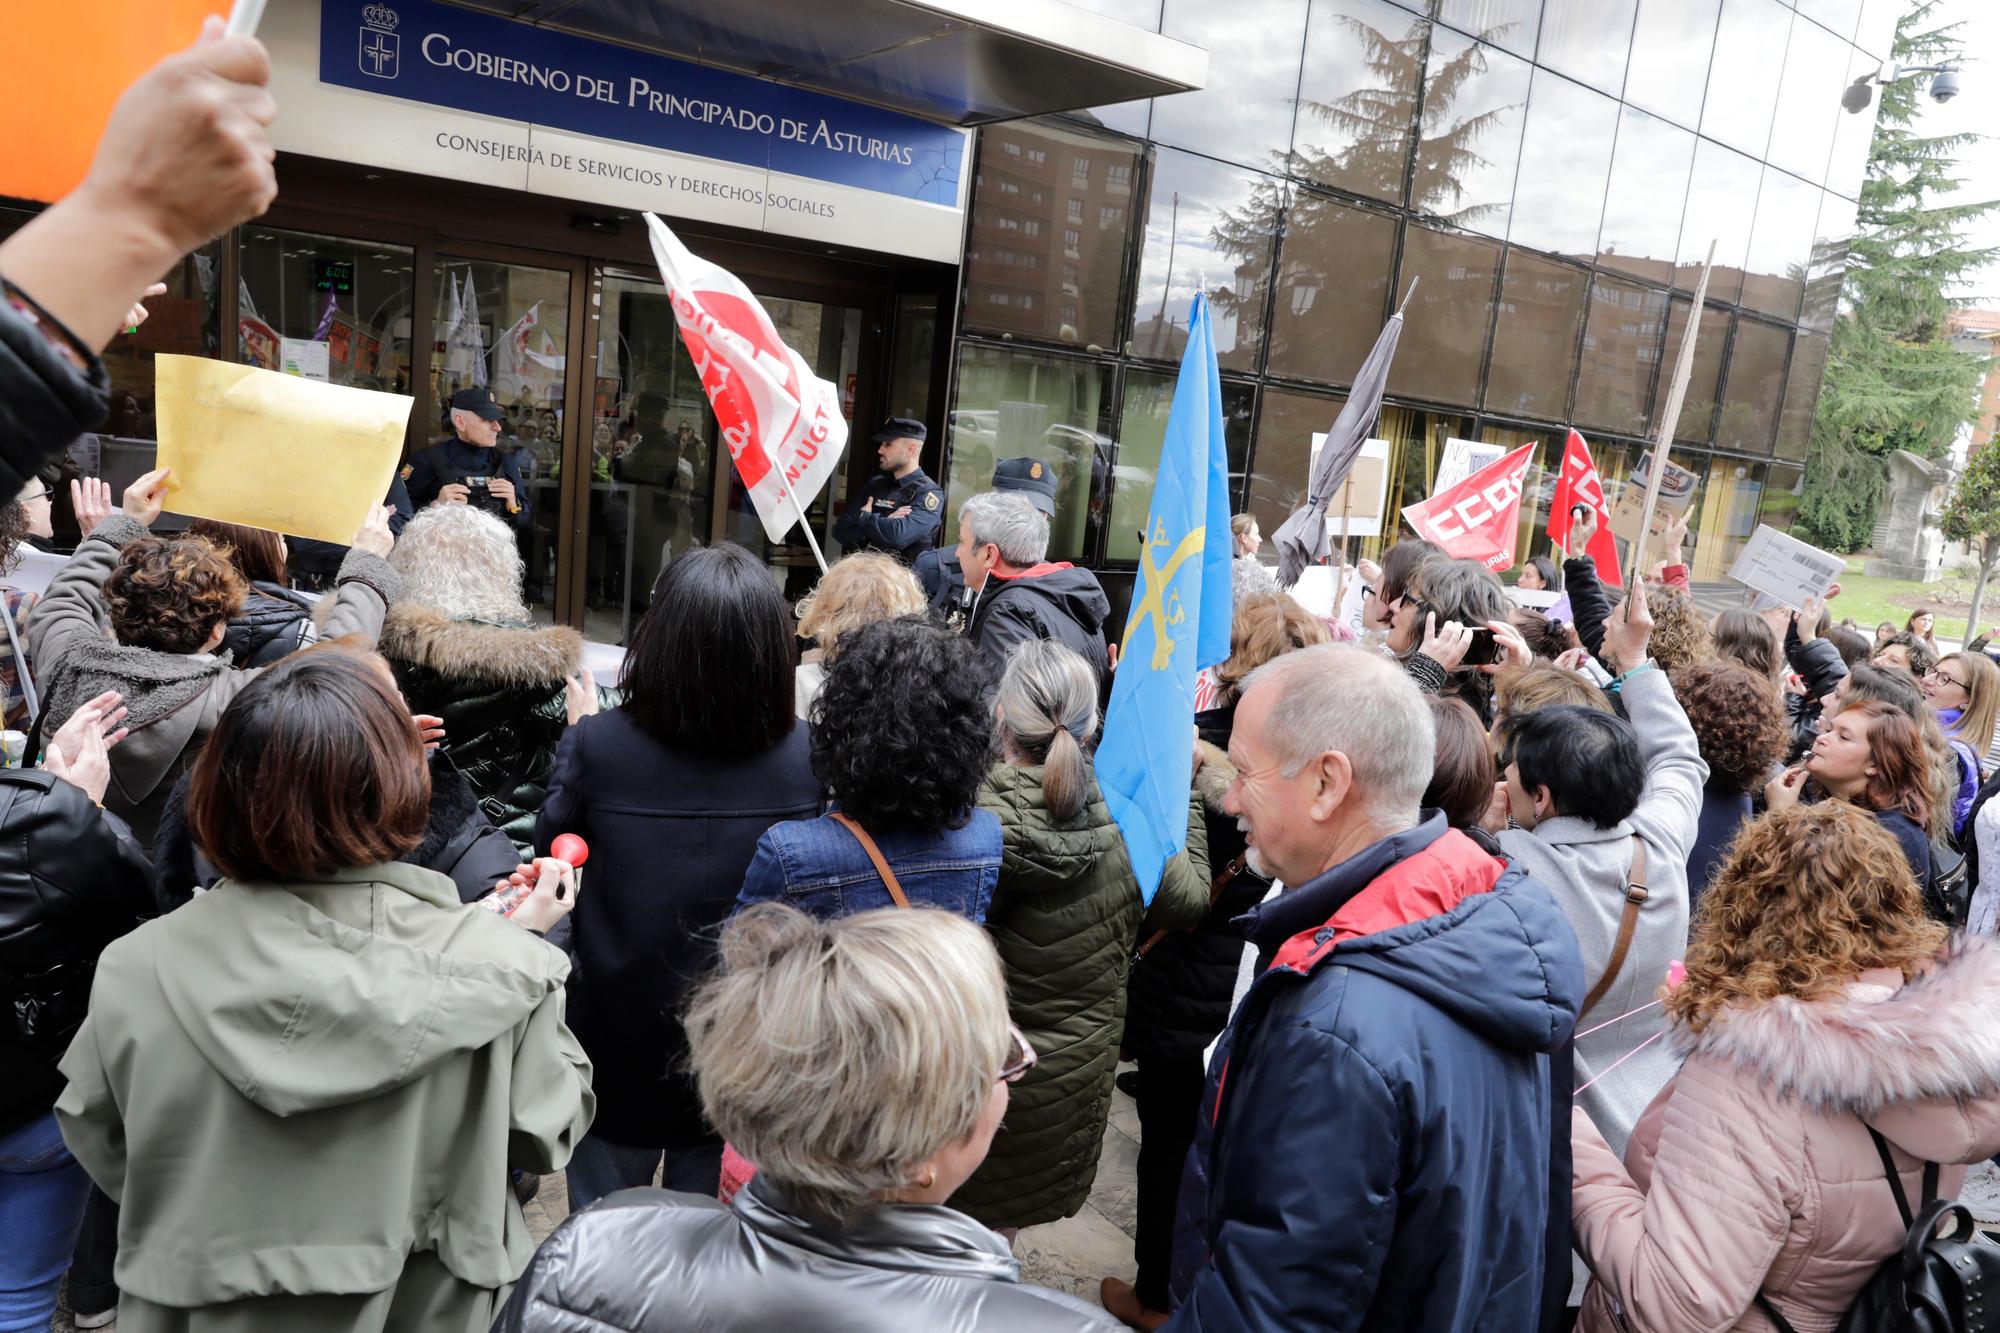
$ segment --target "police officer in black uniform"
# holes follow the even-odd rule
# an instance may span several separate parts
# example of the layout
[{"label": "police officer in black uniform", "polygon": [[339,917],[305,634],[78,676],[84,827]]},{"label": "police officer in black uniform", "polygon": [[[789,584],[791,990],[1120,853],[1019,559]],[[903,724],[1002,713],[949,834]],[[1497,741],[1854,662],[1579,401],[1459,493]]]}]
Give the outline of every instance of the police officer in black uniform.
[{"label": "police officer in black uniform", "polygon": [[934,546],[944,518],[944,488],[923,472],[917,461],[928,433],[923,423],[912,418],[890,418],[874,436],[881,472],[869,481],[857,505],[837,520],[833,533],[847,551],[872,550],[890,553],[907,564]]},{"label": "police officer in black uniform", "polygon": [[[923,553],[912,568],[928,599],[932,614],[953,630],[963,630],[973,597],[967,589],[955,548],[941,547]],[[1053,520],[1057,486],[1053,471],[1039,459],[1027,456],[1002,460],[996,465],[991,482],[992,491],[1017,491],[1042,513]]]},{"label": "police officer in black uniform", "polygon": [[500,426],[507,416],[490,387],[478,386],[458,390],[450,400],[450,418],[456,437],[415,454],[406,470],[405,481],[411,502],[418,511],[433,503],[466,503],[482,508],[509,523],[518,532],[526,531],[530,521],[530,507],[517,460],[497,448]]}]

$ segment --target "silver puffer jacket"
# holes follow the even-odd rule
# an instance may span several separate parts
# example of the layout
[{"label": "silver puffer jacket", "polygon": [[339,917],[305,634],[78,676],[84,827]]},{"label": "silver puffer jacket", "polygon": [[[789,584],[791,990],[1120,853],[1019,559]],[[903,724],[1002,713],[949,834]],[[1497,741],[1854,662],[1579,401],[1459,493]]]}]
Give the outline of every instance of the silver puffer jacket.
[{"label": "silver puffer jacket", "polygon": [[570,1217],[542,1244],[508,1301],[492,1333],[600,1333],[607,1328],[653,1333],[699,1328],[707,1333],[782,1330],[789,1333],[1078,1333],[1121,1328],[1106,1313],[1060,1292],[1019,1283],[1019,1265],[1000,1236],[947,1206],[887,1205],[838,1234],[819,1229],[787,1210],[778,1192],[759,1176],[737,1194],[734,1204],[655,1189],[623,1190]]}]

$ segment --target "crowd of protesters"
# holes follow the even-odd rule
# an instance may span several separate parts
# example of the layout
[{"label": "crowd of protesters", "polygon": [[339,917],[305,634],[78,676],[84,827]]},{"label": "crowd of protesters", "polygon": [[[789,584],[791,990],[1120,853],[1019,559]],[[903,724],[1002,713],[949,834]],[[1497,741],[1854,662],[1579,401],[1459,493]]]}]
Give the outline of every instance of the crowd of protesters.
[{"label": "crowd of protesters", "polygon": [[[1360,632],[1308,614],[1257,565],[1257,524],[1238,516],[1229,657],[1202,675],[1186,770],[1154,775],[1187,810],[1183,850],[1143,887],[1092,766],[1116,662],[1097,578],[1047,557],[1055,487],[1038,459],[1011,459],[957,509],[957,549],[914,572],[886,553],[847,554],[797,608],[743,547],[697,548],[664,568],[615,683],[591,680],[576,632],[533,623],[508,527],[446,492],[403,524],[371,513],[319,603],[292,593],[281,538],[221,523],[155,536],[174,477],[74,487],[83,539],[40,601],[6,600],[13,710],[33,721],[25,762],[0,779],[0,1331],[49,1328],[66,1275],[76,1326],[153,1330],[1016,1329],[1830,1330],[1906,1241],[1905,1200],[1949,1195],[2000,1143],[2000,957],[1990,939],[2000,918],[2000,670],[1979,650],[1940,654],[1927,616],[1866,642],[1823,608],[1706,617],[1690,595],[1678,524],[1654,576],[1608,588],[1580,520],[1562,551],[1527,562],[1518,586],[1566,596],[1571,622],[1517,607],[1489,569],[1409,538],[1365,570]],[[48,535],[46,464],[104,412],[103,345],[169,262],[272,199],[264,50],[213,25],[121,100],[87,182],[0,247],[0,543]],[[1104,1277],[1097,1304],[1021,1282],[1017,1230],[1077,1214],[1094,1186],[1121,1058],[1133,1059],[1140,1134],[1133,1272]],[[572,1213],[537,1249],[520,1205],[561,1170]]]}]

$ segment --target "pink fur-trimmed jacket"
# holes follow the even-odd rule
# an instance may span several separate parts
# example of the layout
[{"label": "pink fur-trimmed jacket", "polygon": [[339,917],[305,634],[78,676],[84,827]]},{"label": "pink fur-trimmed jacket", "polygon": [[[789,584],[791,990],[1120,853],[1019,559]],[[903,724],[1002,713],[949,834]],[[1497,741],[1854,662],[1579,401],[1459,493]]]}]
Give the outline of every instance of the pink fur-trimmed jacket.
[{"label": "pink fur-trimmed jacket", "polygon": [[1906,1233],[1866,1126],[1872,1125],[1891,1143],[1913,1208],[1920,1197],[1922,1162],[1942,1162],[1940,1193],[1949,1198],[1963,1182],[1964,1167],[2000,1150],[2000,948],[1980,939],[1955,946],[1936,968],[1905,985],[1896,971],[1869,971],[1839,999],[1808,1003],[1787,997],[1719,1014],[1700,1035],[1673,1029],[1685,1063],[1642,1115],[1621,1162],[1580,1110],[1573,1118],[1573,1212],[1575,1245],[1594,1273],[1578,1326],[1581,1333],[1710,1333],[1771,1328],[1752,1300],[1760,1289],[1799,1333],[1832,1331],[1876,1267],[1901,1246]]}]

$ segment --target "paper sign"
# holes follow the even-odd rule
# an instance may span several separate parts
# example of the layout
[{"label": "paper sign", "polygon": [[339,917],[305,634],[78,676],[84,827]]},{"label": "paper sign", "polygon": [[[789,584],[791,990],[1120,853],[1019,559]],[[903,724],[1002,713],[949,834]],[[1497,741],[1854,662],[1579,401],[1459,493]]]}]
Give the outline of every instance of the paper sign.
[{"label": "paper sign", "polygon": [[[1388,476],[1389,445],[1386,440],[1370,439],[1363,442],[1345,482],[1333,494],[1326,507],[1328,534],[1331,539],[1379,536],[1386,503]],[[1327,437],[1325,433],[1313,433],[1307,476],[1311,476],[1317,465],[1317,459]]]},{"label": "paper sign", "polygon": [[1728,577],[1795,610],[1802,609],[1807,599],[1823,596],[1845,570],[1844,558],[1821,550],[1766,525],[1759,525],[1728,572]]},{"label": "paper sign", "polygon": [[[1311,565],[1302,570],[1299,581],[1286,592],[1297,604],[1316,617],[1348,626],[1358,637],[1362,627],[1362,614],[1366,593],[1358,570],[1349,568],[1343,585],[1338,565]],[[1340,602],[1334,603],[1337,589]]]},{"label": "paper sign", "polygon": [[1474,473],[1488,466],[1506,454],[1505,445],[1450,438],[1446,442],[1444,452],[1432,488],[1432,494],[1439,494],[1462,482]]},{"label": "paper sign", "polygon": [[329,381],[329,343],[288,337],[281,340],[281,368],[284,373],[322,381]]},{"label": "paper sign", "polygon": [[171,512],[345,544],[351,543],[373,506],[381,505],[394,476],[413,403],[411,397],[329,384],[296,376],[194,356],[162,355],[155,358],[159,466],[172,469],[166,506]]},{"label": "paper sign", "polygon": [[1532,590],[1511,586],[1506,589],[1508,597],[1517,605],[1531,610],[1544,611],[1564,599],[1565,594],[1548,589]]},{"label": "paper sign", "polygon": [[[1650,451],[1640,457],[1611,512],[1610,528],[1617,537],[1631,543],[1637,543],[1645,523],[1643,511],[1653,455]],[[1692,503],[1699,480],[1699,475],[1668,460],[1661,482],[1655,514],[1651,524],[1651,533],[1656,536],[1664,530],[1656,512],[1663,508],[1677,517],[1684,513]]]}]

